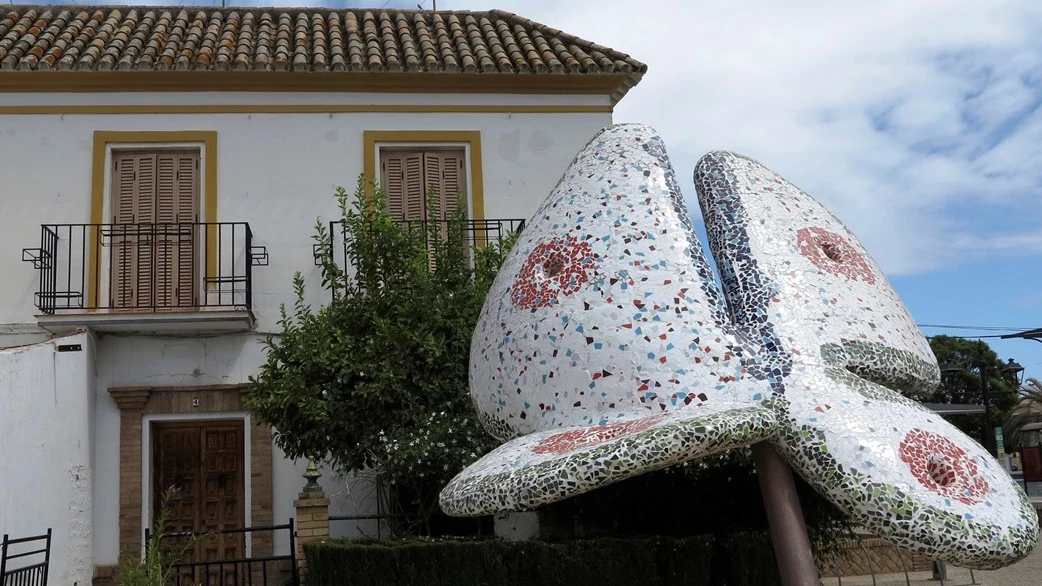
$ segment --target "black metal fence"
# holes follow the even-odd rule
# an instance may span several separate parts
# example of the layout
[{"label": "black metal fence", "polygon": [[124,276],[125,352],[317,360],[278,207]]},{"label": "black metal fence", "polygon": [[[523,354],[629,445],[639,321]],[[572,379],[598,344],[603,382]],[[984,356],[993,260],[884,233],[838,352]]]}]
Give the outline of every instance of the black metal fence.
[{"label": "black metal fence", "polygon": [[267,248],[254,245],[252,232],[248,223],[195,223],[111,224],[55,224],[42,226],[39,247],[22,249],[22,260],[31,263],[39,274],[39,286],[34,298],[41,313],[50,314],[63,310],[99,310],[152,311],[195,308],[249,308],[252,304],[252,267],[268,265]]},{"label": "black metal fence", "polygon": [[[47,586],[50,557],[51,537],[52,531],[49,527],[47,532],[42,535],[12,539],[7,534],[3,534],[3,539],[0,543],[0,586]],[[14,549],[20,551],[12,551],[12,545]]]},{"label": "black metal fence", "polygon": [[[481,247],[502,241],[511,234],[521,232],[526,224],[524,219],[483,219],[481,220],[465,220],[456,228],[462,231],[470,248]],[[332,260],[340,267],[346,267],[347,249],[347,225],[341,221],[330,221],[328,228],[329,243],[312,245],[316,267],[320,264],[321,254],[324,247],[328,246],[332,253]],[[454,221],[450,220],[429,221],[425,220],[403,220],[396,223],[410,233],[426,233],[431,227],[437,227],[440,233],[447,234]]]},{"label": "black metal fence", "polygon": [[[294,522],[292,517],[287,524],[222,530],[218,531],[164,533],[160,540],[180,541],[183,545],[186,539],[198,540],[202,542],[200,547],[186,546],[185,556],[171,564],[175,586],[195,586],[199,584],[221,586],[279,586],[300,583],[295,555],[296,549]],[[269,532],[273,535],[270,542],[274,548],[274,535],[280,531],[287,531],[289,538],[289,553],[285,555],[245,555],[246,541],[259,532]],[[206,539],[222,539],[233,538],[234,546],[244,553],[242,557],[213,555],[212,559],[207,553],[220,552],[219,548],[207,547]],[[184,557],[193,558],[196,551],[205,552],[204,556],[211,559],[184,559]],[[149,532],[146,527],[145,542],[149,543]]]}]

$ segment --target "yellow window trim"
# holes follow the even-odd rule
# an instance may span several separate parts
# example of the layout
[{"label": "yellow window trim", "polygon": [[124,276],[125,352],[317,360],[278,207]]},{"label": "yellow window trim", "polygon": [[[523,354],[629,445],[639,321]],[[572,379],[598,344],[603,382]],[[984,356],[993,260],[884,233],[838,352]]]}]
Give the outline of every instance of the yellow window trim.
[{"label": "yellow window trim", "polygon": [[[471,220],[484,220],[483,169],[482,164],[481,135],[480,131],[380,131],[368,130],[363,133],[364,152],[363,159],[363,171],[367,185],[367,192],[371,196],[372,186],[371,181],[375,181],[378,150],[378,145],[388,145],[409,143],[423,145],[435,145],[447,143],[467,144],[469,153],[468,166],[471,194]],[[484,238],[477,238],[480,243]]]},{"label": "yellow window trim", "polygon": [[[202,185],[205,202],[203,223],[217,223],[217,131],[95,131],[93,137],[91,200],[91,224],[104,224],[104,203],[107,195],[105,181],[108,170],[106,155],[110,146],[122,144],[145,144],[156,145],[178,143],[200,143],[204,145],[203,153],[205,172]],[[99,307],[99,292],[94,288],[99,281],[100,257],[98,227],[92,229],[91,239],[92,245],[88,251],[89,280],[87,284],[88,307]],[[217,252],[213,243],[217,241],[216,226],[209,226],[207,232],[207,244],[206,274],[210,277],[216,276]]]}]

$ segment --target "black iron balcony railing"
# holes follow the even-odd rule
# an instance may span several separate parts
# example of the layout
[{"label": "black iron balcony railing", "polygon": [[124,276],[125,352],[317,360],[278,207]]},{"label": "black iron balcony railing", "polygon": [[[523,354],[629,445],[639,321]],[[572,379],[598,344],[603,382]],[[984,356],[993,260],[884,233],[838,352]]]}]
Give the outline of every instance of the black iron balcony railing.
[{"label": "black iron balcony railing", "polygon": [[267,248],[254,245],[251,229],[246,222],[228,223],[74,224],[42,225],[40,247],[22,249],[23,260],[32,263],[39,274],[39,286],[35,296],[35,304],[44,315],[66,310],[79,311],[103,310],[148,312],[216,308],[250,308],[252,304],[252,267],[268,265]]},{"label": "black iron balcony railing", "polygon": [[[502,241],[513,233],[519,233],[524,229],[525,219],[484,219],[480,220],[463,220],[462,231],[471,247],[479,247]],[[327,234],[330,241],[323,244],[313,244],[313,253],[316,266],[320,266],[324,248],[328,248],[331,252],[333,262],[340,267],[346,267],[347,251],[346,224],[341,221],[330,221]],[[453,220],[400,220],[397,224],[410,232],[426,232],[434,223],[442,234],[446,234]]]}]

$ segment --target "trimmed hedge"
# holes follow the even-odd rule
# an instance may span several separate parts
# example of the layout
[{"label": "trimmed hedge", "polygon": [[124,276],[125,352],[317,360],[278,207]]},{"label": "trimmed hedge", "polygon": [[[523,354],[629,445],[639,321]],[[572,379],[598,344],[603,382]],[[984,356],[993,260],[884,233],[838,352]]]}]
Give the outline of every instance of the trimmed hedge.
[{"label": "trimmed hedge", "polygon": [[704,536],[681,538],[605,538],[552,543],[544,541],[509,542],[495,539],[334,540],[308,543],[304,547],[309,569],[308,586],[574,586],[580,584],[626,586],[771,586],[779,583],[773,551],[765,534],[744,534],[723,538]]}]

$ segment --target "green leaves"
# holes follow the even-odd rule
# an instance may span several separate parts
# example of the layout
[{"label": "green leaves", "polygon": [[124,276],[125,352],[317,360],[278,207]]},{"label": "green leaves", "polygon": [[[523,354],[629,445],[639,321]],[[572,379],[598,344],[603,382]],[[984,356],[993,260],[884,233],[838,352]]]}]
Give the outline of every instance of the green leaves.
[{"label": "green leaves", "polygon": [[[416,225],[397,222],[387,213],[383,191],[360,177],[352,196],[340,187],[335,192],[341,223],[331,234],[323,221],[316,221],[314,237],[323,285],[332,302],[314,310],[306,301],[305,276],[298,272],[293,279],[295,299],[292,310],[282,307],[279,325],[283,332],[266,340],[267,360],[255,377],[251,377],[252,388],[245,401],[253,416],[275,428],[275,441],[289,457],[326,459],[341,471],[374,469],[395,486],[408,485],[410,493],[424,495],[415,512],[429,516],[442,485],[495,445],[479,423],[468,393],[468,367],[470,339],[489,288],[515,238],[475,249],[469,245],[464,201],[447,221]],[[427,217],[440,217],[434,206]],[[340,267],[338,256],[347,262]]]}]

